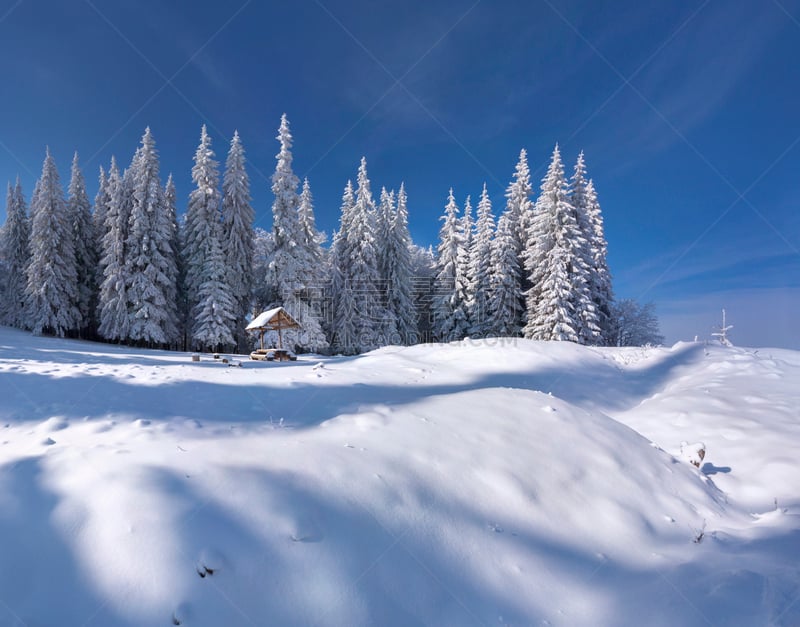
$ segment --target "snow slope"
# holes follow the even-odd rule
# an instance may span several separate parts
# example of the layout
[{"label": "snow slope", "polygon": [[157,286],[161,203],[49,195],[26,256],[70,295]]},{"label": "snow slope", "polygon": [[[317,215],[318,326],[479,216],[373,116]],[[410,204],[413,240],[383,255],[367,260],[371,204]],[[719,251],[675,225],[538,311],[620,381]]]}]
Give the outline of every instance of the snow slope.
[{"label": "snow slope", "polygon": [[[187,355],[43,338],[0,327],[0,625],[761,625],[800,625],[800,354],[792,351],[727,349],[682,343],[670,349],[592,349],[572,345],[503,340],[383,349],[354,358],[305,358],[282,364],[248,362],[233,368],[207,357],[194,364]],[[681,458],[680,442],[704,442],[708,453],[700,470]]]}]

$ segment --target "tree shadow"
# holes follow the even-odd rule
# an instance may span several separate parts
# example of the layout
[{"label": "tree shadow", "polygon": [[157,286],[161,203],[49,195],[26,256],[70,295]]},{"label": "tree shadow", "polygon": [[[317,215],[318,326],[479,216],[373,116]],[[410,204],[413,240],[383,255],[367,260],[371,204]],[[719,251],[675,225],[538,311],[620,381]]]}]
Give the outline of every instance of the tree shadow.
[{"label": "tree shadow", "polygon": [[59,497],[46,487],[47,477],[40,457],[28,457],[0,468],[0,482],[2,497],[2,509],[0,513],[0,552],[2,564],[0,571],[0,621],[4,624],[18,624],[30,627],[50,625],[83,625],[96,618],[99,624],[131,625],[107,606],[104,598],[96,593],[83,565],[69,545],[69,532],[57,526]]},{"label": "tree shadow", "polygon": [[702,465],[701,472],[707,475],[726,474],[731,472],[731,468],[727,466],[715,466],[713,463],[707,462]]},{"label": "tree shadow", "polygon": [[[402,406],[428,397],[489,388],[510,388],[550,393],[582,408],[618,411],[629,409],[664,386],[676,369],[694,358],[698,349],[690,345],[667,355],[652,365],[632,372],[622,372],[610,363],[589,361],[563,365],[543,364],[521,371],[482,374],[454,383],[413,384],[331,383],[327,380],[318,381],[310,362],[290,362],[276,367],[289,367],[300,376],[305,372],[311,381],[272,382],[268,379],[258,383],[239,384],[235,368],[231,368],[231,383],[171,380],[169,371],[165,370],[163,378],[141,381],[131,378],[117,378],[114,373],[93,374],[79,371],[72,375],[61,370],[55,372],[7,371],[0,380],[4,395],[0,402],[1,419],[13,421],[43,421],[55,416],[74,419],[118,418],[166,420],[176,418],[194,420],[200,423],[260,423],[283,420],[285,426],[300,428],[311,427],[344,413],[355,412],[368,405]],[[212,368],[224,368],[220,363],[202,364]],[[335,358],[334,363],[346,363],[348,358]],[[257,364],[266,370],[277,366]],[[110,363],[97,356],[98,363]]]},{"label": "tree shadow", "polygon": [[[736,538],[709,538],[689,561],[684,550],[674,566],[626,554],[615,560],[590,549],[591,538],[580,541],[528,528],[522,520],[503,528],[489,525],[479,505],[419,482],[404,485],[403,501],[395,508],[381,506],[381,498],[368,483],[347,486],[294,473],[231,465],[219,467],[219,484],[188,479],[174,468],[149,467],[145,478],[148,491],[160,493],[160,501],[171,504],[180,514],[152,524],[158,513],[144,512],[130,524],[150,534],[155,544],[164,541],[158,535],[175,539],[178,559],[149,562],[133,553],[130,566],[139,573],[167,574],[175,597],[150,601],[149,611],[136,613],[134,607],[92,624],[149,625],[167,624],[173,607],[192,625],[280,624],[349,625],[518,625],[548,622],[582,625],[626,624],[636,615],[642,624],[705,624],[706,619],[723,624],[766,624],[790,607],[791,594],[799,591],[791,578],[775,579],[755,565],[749,571],[740,565],[782,554],[788,565],[791,546],[797,547],[797,531],[762,541],[744,542]],[[83,579],[68,590],[75,598],[95,601],[90,583]],[[38,526],[29,539],[47,546],[49,529]],[[45,564],[35,558],[27,563],[33,577]],[[62,619],[49,623],[50,615],[39,612],[44,624],[81,624]],[[205,563],[214,573],[199,577],[197,565]],[[598,528],[597,545],[603,546],[609,538]],[[776,573],[785,566],[776,562]]]}]

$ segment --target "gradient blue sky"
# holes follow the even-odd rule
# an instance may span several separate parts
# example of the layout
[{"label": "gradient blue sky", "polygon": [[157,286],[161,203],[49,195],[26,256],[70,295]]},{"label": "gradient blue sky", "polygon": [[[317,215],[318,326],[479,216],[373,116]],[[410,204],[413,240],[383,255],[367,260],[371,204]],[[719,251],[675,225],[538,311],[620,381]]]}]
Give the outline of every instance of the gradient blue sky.
[{"label": "gradient blue sky", "polygon": [[708,337],[725,306],[736,344],[800,348],[800,215],[797,209],[800,171],[800,0],[725,0],[581,2],[574,0],[484,0],[349,2],[326,0],[226,2],[0,0],[0,180],[20,175],[28,198],[49,144],[66,182],[72,152],[78,149],[93,196],[98,165],[107,164],[112,154],[126,165],[146,125],[151,126],[161,154],[163,175],[174,172],[182,210],[191,187],[190,171],[201,124],[207,123],[221,161],[234,128],[239,130],[247,149],[258,226],[270,228],[269,176],[273,169],[279,115],[287,112],[295,135],[295,172],[311,179],[319,225],[330,233],[336,224],[342,188],[365,154],[375,190],[407,184],[412,235],[418,244],[434,244],[448,189],[452,185],[461,204],[468,193],[476,199],[485,180],[498,214],[521,147],[526,147],[537,186],[556,141],[570,167],[582,148],[604,210],[616,294],[656,303],[668,341]]}]

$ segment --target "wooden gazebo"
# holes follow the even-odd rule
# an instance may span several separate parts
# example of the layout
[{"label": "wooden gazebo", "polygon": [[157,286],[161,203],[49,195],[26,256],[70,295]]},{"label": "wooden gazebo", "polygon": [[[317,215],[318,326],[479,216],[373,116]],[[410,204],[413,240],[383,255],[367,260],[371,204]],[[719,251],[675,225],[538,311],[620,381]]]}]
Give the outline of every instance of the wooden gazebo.
[{"label": "wooden gazebo", "polygon": [[[282,306],[262,312],[247,325],[246,330],[259,332],[260,336],[259,349],[251,353],[251,358],[271,361],[275,359],[281,360],[296,359],[291,352],[283,349],[282,344],[282,333],[283,329],[299,328],[300,325]],[[278,348],[264,349],[264,334],[269,331],[278,331]]]}]

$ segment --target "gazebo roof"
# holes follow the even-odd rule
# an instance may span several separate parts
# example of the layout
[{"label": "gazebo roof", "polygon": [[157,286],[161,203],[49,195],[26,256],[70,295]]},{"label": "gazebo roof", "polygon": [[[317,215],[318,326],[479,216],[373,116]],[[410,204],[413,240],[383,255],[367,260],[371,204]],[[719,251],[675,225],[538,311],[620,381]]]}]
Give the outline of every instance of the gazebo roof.
[{"label": "gazebo roof", "polygon": [[282,306],[262,312],[247,325],[246,330],[250,331],[261,330],[275,330],[300,327],[299,323],[289,315]]}]

